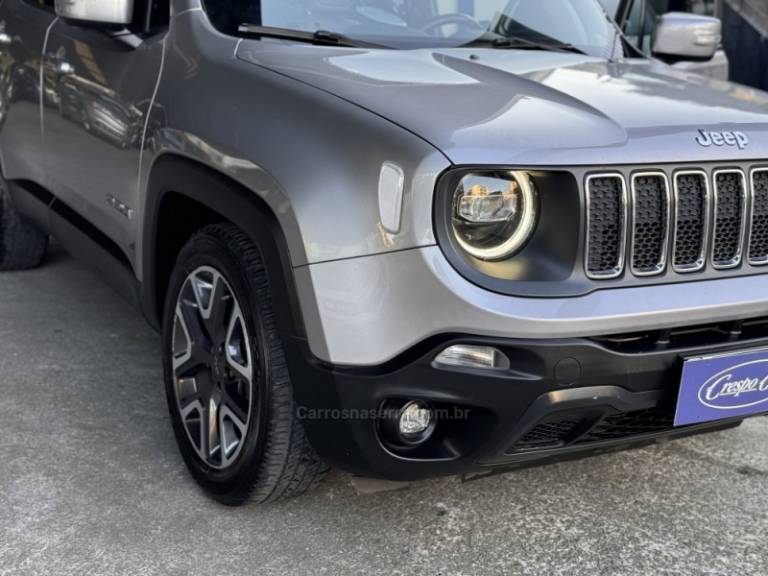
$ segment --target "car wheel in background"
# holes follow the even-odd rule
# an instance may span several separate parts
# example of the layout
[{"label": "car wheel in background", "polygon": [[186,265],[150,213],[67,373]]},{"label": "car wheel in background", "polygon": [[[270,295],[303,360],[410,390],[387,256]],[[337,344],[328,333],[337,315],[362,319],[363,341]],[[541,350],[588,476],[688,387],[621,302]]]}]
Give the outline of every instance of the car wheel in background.
[{"label": "car wheel in background", "polygon": [[40,265],[46,254],[49,242],[49,237],[24,219],[16,210],[8,190],[8,183],[0,178],[0,272],[31,269]]}]

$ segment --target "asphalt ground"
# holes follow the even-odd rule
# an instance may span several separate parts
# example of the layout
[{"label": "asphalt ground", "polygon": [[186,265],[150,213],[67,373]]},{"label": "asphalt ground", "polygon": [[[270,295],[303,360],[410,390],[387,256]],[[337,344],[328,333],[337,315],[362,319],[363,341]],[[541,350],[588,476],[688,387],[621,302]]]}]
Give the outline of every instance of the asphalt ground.
[{"label": "asphalt ground", "polygon": [[225,508],[205,497],[189,477],[175,447],[163,395],[158,338],[136,313],[86,268],[55,248],[46,265],[37,271],[0,276],[0,575],[304,575],[586,575],[768,575],[768,418],[752,419],[737,429],[584,460],[530,469],[465,483],[454,477],[418,483],[400,491],[360,494],[347,474],[334,471],[316,492],[294,500],[259,507]]}]

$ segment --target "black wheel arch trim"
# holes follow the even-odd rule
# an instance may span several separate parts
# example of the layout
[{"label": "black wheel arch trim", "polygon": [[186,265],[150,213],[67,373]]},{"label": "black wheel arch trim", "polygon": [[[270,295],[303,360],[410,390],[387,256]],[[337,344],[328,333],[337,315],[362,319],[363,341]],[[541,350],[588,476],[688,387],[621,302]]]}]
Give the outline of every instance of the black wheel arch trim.
[{"label": "black wheel arch trim", "polygon": [[154,162],[148,181],[144,216],[142,252],[142,266],[143,274],[141,300],[145,317],[154,328],[159,330],[162,319],[162,303],[165,296],[158,268],[158,249],[162,234],[160,218],[164,199],[170,194],[180,195],[199,204],[206,209],[237,226],[259,247],[270,277],[279,331],[287,336],[306,338],[305,330],[287,242],[283,231],[274,213],[264,200],[246,187],[221,172],[190,159],[170,153],[160,157]]}]

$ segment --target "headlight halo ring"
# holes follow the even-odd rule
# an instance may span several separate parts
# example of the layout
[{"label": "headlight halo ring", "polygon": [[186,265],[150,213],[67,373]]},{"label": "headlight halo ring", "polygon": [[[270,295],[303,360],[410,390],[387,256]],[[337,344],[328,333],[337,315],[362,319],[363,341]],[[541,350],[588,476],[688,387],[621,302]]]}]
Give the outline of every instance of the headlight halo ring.
[{"label": "headlight halo ring", "polygon": [[[535,231],[539,215],[537,192],[530,174],[524,171],[507,171],[489,170],[488,172],[478,171],[465,174],[459,182],[453,194],[453,201],[451,223],[451,231],[454,239],[460,248],[471,257],[490,262],[505,260],[515,255],[524,247]],[[456,212],[456,200],[463,189],[463,181],[473,177],[478,178],[502,180],[516,183],[520,194],[521,214],[514,231],[504,240],[498,244],[485,247],[474,245],[457,229],[456,221],[461,218]],[[497,222],[492,221],[488,226],[497,225],[501,228],[509,225],[509,221]]]}]

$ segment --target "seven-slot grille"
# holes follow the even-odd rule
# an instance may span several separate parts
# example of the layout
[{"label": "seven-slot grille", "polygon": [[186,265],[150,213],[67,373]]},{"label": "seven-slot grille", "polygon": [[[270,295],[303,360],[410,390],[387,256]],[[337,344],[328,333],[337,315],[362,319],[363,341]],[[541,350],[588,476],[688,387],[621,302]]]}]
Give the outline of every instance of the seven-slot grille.
[{"label": "seven-slot grille", "polygon": [[624,273],[626,252],[629,257],[628,272],[635,276],[650,276],[663,273],[669,267],[679,274],[702,270],[709,262],[714,269],[738,268],[746,259],[752,265],[768,264],[768,168],[753,170],[749,183],[744,171],[732,169],[715,170],[710,177],[704,170],[684,170],[676,172],[670,178],[662,171],[635,173],[628,180],[620,173],[591,175],[586,179],[587,219],[585,263],[587,275],[594,279],[616,278]]}]

